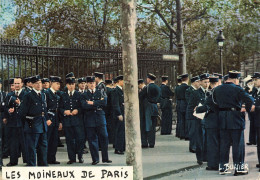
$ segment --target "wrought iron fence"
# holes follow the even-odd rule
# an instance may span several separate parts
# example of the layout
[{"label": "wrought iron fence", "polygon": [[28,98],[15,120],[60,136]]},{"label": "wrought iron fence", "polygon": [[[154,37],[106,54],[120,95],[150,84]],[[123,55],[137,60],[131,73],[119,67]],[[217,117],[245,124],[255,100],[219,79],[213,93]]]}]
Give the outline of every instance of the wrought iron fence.
[{"label": "wrought iron fence", "polygon": [[[22,78],[38,74],[42,77],[48,77],[51,75],[56,75],[61,76],[64,80],[66,74],[72,71],[76,77],[81,77],[91,75],[96,71],[103,72],[105,75],[105,79],[110,79],[122,73],[122,51],[119,49],[96,49],[92,47],[87,47],[76,45],[66,48],[44,47],[32,45],[32,43],[27,41],[17,40],[0,39],[0,59],[1,77],[3,81],[3,86],[5,90],[9,90],[8,79],[14,77],[18,76]],[[154,73],[158,77],[162,75],[169,75],[169,84],[174,87],[176,80],[178,61],[163,59],[164,55],[174,55],[174,52],[164,51],[158,51],[138,50],[137,59],[138,57],[138,78],[145,78],[148,72]],[[160,79],[159,77],[156,83],[160,83]]]}]

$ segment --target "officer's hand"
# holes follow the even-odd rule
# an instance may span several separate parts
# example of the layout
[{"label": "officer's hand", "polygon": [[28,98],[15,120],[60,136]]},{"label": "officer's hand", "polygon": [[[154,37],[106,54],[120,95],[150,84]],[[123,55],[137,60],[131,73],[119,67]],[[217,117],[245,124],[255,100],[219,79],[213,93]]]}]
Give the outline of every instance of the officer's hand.
[{"label": "officer's hand", "polygon": [[62,130],[62,123],[59,123],[59,128],[58,129],[59,131]]},{"label": "officer's hand", "polygon": [[5,124],[7,124],[7,119],[5,117],[3,120],[4,125]]},{"label": "officer's hand", "polygon": [[15,101],[15,103],[19,105],[20,103],[20,101],[18,97]]},{"label": "officer's hand", "polygon": [[68,116],[72,114],[71,113],[70,110],[66,110],[65,109],[64,114]]},{"label": "officer's hand", "polygon": [[197,107],[197,105],[194,109],[194,113],[196,111]]},{"label": "officer's hand", "polygon": [[242,107],[240,112],[246,112],[246,109],[243,107]]},{"label": "officer's hand", "polygon": [[254,104],[251,108],[251,112],[254,112],[255,110],[255,106]]},{"label": "officer's hand", "polygon": [[78,114],[78,110],[76,109],[75,108],[72,112],[72,115],[77,115]]},{"label": "officer's hand", "polygon": [[14,112],[14,108],[9,108],[9,113],[13,113]]},{"label": "officer's hand", "polygon": [[90,105],[93,105],[95,103],[92,101],[88,101],[86,102]]},{"label": "officer's hand", "polygon": [[49,127],[52,123],[52,121],[51,120],[47,120],[47,122],[46,122]]},{"label": "officer's hand", "polygon": [[121,121],[123,121],[123,116],[121,114],[119,117],[118,115],[118,119]]}]

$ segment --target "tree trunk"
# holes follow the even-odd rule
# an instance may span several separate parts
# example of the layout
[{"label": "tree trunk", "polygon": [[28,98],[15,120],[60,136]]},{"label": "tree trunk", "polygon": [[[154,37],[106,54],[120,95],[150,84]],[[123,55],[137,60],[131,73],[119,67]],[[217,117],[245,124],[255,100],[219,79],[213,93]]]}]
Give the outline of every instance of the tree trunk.
[{"label": "tree trunk", "polygon": [[180,0],[176,0],[176,4],[177,20],[177,35],[179,54],[179,59],[181,67],[179,69],[181,70],[180,74],[187,73],[186,62],[186,53],[184,44],[183,31],[182,19],[181,8],[181,2]]},{"label": "tree trunk", "polygon": [[143,180],[142,163],[142,154],[141,145],[140,126],[139,107],[138,92],[138,77],[137,60],[136,43],[135,30],[137,18],[136,17],[136,0],[122,0],[121,8],[121,12],[122,40],[122,58],[123,64],[124,86],[124,93],[125,115],[126,143],[126,161],[127,165],[133,166],[134,178],[136,180]]}]

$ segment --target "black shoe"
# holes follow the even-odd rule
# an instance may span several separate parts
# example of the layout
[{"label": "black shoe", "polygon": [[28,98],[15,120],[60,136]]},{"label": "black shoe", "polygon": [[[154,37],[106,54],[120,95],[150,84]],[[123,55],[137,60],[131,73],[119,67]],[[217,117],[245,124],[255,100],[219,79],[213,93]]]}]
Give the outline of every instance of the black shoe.
[{"label": "black shoe", "polygon": [[96,161],[92,162],[92,165],[95,165],[99,163],[99,161]]},{"label": "black shoe", "polygon": [[110,160],[104,160],[101,162],[106,163],[112,163],[112,161]]},{"label": "black shoe", "polygon": [[84,149],[83,152],[83,154],[85,154],[89,153],[88,150]]},{"label": "black shoe", "polygon": [[260,164],[256,164],[256,168],[260,168]]},{"label": "black shoe", "polygon": [[148,145],[142,145],[142,148],[148,148]]},{"label": "black shoe", "polygon": [[123,151],[115,150],[114,154],[115,153],[116,154],[123,155],[125,153]]},{"label": "black shoe", "polygon": [[79,163],[84,163],[84,159],[82,158],[80,158],[79,161]]},{"label": "black shoe", "polygon": [[198,164],[201,165],[204,163],[201,161],[197,161]]},{"label": "black shoe", "polygon": [[9,156],[5,155],[1,158],[5,159],[8,158],[8,157]]},{"label": "black shoe", "polygon": [[48,162],[48,164],[60,164],[60,162],[56,161],[52,161]]},{"label": "black shoe", "polygon": [[68,164],[72,164],[76,162],[77,161],[71,161],[71,160],[66,163]]},{"label": "black shoe", "polygon": [[213,171],[218,171],[220,169],[217,167],[206,167],[206,170]]},{"label": "black shoe", "polygon": [[9,166],[16,166],[17,164],[18,163],[14,164],[10,162],[5,166],[11,167]]},{"label": "black shoe", "polygon": [[192,153],[196,153],[196,151],[192,149],[190,149],[188,150]]},{"label": "black shoe", "polygon": [[149,145],[149,148],[154,148],[154,145]]},{"label": "black shoe", "polygon": [[249,173],[247,171],[241,172],[235,171],[234,176],[247,175]]},{"label": "black shoe", "polygon": [[64,145],[63,144],[59,144],[58,147],[64,147]]}]

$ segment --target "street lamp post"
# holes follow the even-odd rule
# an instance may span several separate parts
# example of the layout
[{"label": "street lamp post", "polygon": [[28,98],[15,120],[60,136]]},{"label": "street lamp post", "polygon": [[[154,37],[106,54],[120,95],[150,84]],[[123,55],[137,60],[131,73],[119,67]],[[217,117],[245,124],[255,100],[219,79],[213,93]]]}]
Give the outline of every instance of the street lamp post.
[{"label": "street lamp post", "polygon": [[220,30],[218,35],[217,40],[216,38],[219,47],[220,53],[220,69],[222,76],[223,74],[223,67],[222,52],[223,46],[225,38],[223,34],[222,30]]}]

